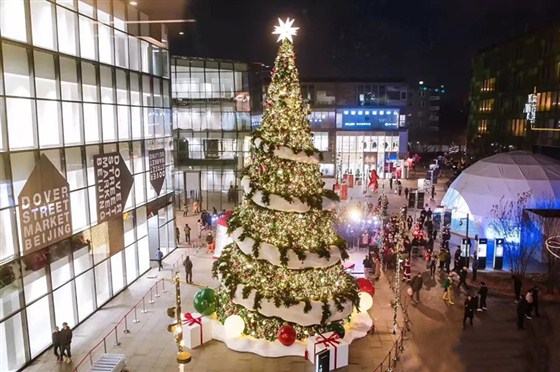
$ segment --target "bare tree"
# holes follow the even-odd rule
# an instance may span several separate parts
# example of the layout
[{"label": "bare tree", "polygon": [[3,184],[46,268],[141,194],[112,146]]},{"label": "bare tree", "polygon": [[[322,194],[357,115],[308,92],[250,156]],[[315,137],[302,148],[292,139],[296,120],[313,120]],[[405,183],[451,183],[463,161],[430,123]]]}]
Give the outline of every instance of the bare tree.
[{"label": "bare tree", "polygon": [[492,207],[491,214],[493,218],[490,224],[494,231],[495,236],[504,239],[504,255],[510,267],[511,274],[518,275],[521,279],[525,276],[528,265],[531,259],[541,246],[540,239],[536,237],[524,237],[522,245],[521,242],[521,235],[522,231],[532,231],[526,228],[530,222],[523,217],[523,211],[526,207],[532,193],[528,191],[518,194],[517,200],[506,201],[504,195],[500,200],[500,202]]}]

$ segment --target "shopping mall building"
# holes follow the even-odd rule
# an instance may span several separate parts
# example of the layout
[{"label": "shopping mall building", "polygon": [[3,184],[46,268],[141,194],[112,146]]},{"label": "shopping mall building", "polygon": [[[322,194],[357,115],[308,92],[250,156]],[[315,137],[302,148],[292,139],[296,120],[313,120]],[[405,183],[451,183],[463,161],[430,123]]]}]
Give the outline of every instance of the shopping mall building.
[{"label": "shopping mall building", "polygon": [[51,1],[41,0],[1,0],[0,8],[0,371],[17,371],[50,346],[52,328],[66,322],[72,327],[82,322],[149,269],[158,247],[166,254],[175,248],[174,235],[172,132],[170,98],[170,63],[166,45],[150,37],[149,30],[133,23],[148,17],[122,1],[66,0]]}]

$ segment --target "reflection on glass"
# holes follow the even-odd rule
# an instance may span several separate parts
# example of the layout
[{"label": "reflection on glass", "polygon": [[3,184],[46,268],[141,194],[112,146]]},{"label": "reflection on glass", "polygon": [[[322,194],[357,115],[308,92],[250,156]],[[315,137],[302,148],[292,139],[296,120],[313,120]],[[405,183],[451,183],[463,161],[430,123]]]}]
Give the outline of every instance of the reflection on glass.
[{"label": "reflection on glass", "polygon": [[52,341],[51,332],[52,334],[52,327],[50,315],[50,309],[48,297],[46,296],[27,307],[27,317],[28,329],[32,330],[32,335],[29,339],[31,353],[31,357],[35,357],[45,349]]},{"label": "reflection on glass", "polygon": [[47,250],[45,249],[26,256],[21,259],[23,275],[25,298],[27,304],[42,296],[47,293],[47,280],[45,267],[48,263]]},{"label": "reflection on glass", "polygon": [[0,371],[16,371],[20,369],[25,362],[25,351],[21,313],[18,313],[0,324],[0,340],[10,340],[10,342],[0,342]]},{"label": "reflection on glass", "polygon": [[82,321],[94,311],[95,307],[95,299],[94,282],[93,269],[75,278],[76,287],[76,291],[78,308],[78,317],[80,322]]},{"label": "reflection on glass", "polygon": [[95,266],[95,278],[97,299],[97,303],[99,307],[103,305],[108,300],[110,296],[109,275],[108,264],[108,260],[107,260]]},{"label": "reflection on glass", "polygon": [[55,319],[55,324],[61,327],[63,322],[67,322],[71,329],[76,323],[74,316],[74,308],[75,304],[74,301],[75,297],[72,288],[73,284],[74,283],[70,282],[59,289],[53,292],[53,296],[55,312],[54,311]]},{"label": "reflection on glass", "polygon": [[0,266],[0,318],[4,318],[19,310],[21,306],[20,295],[22,286],[21,281],[21,273],[18,260],[13,262]]}]

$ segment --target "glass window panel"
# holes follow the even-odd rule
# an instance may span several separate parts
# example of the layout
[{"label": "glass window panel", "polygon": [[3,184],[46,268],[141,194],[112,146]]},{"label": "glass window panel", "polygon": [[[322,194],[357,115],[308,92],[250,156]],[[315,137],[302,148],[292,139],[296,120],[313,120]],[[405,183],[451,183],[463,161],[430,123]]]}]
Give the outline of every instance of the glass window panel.
[{"label": "glass window panel", "polygon": [[99,105],[95,104],[85,104],[85,102],[83,106],[84,114],[84,136],[86,140],[86,143],[91,143],[100,142],[101,134],[100,136],[99,109]]},{"label": "glass window panel", "polygon": [[140,95],[139,75],[131,72],[130,75],[130,86],[131,104],[141,106]]},{"label": "glass window panel", "polygon": [[140,40],[140,44],[141,48],[140,52],[141,54],[141,63],[142,71],[146,73],[150,73],[150,47],[149,43],[143,40]]},{"label": "glass window panel", "polygon": [[48,298],[46,295],[42,299],[27,307],[26,311],[27,313],[27,317],[28,329],[33,330],[33,336],[29,337],[31,357],[35,357],[45,349],[52,341],[51,332],[52,334],[52,329],[50,317],[50,308]]},{"label": "glass window panel", "polygon": [[135,197],[137,204],[141,204],[145,203],[146,199],[145,190],[145,177],[143,173],[134,176],[135,179],[134,184],[135,193]]},{"label": "glass window panel", "polygon": [[57,15],[58,37],[58,43],[59,51],[68,54],[72,55],[76,55],[76,14],[68,10],[61,7],[57,7]]},{"label": "glass window panel", "polygon": [[112,278],[113,294],[115,294],[119,291],[124,287],[124,283],[123,260],[123,255],[122,257],[123,251],[117,253],[111,257],[111,272]]},{"label": "glass window panel", "polygon": [[66,145],[75,145],[83,143],[82,135],[81,114],[80,110],[81,106],[79,103],[62,102],[63,125],[64,127],[64,140]]},{"label": "glass window panel", "polygon": [[4,80],[6,94],[9,95],[30,97],[32,91],[28,60],[28,53],[26,49],[21,47],[5,43],[3,43],[3,58]]},{"label": "glass window panel", "polygon": [[[55,261],[50,263],[51,273],[51,278],[52,288],[55,289],[67,282],[71,279],[71,262],[69,252],[70,254],[69,246],[64,244],[58,245],[62,248],[57,253],[62,257],[57,257]],[[53,247],[51,247],[51,260],[53,260]]]},{"label": "glass window panel", "polygon": [[81,190],[77,190],[70,193],[72,214],[71,212],[73,231],[74,233],[84,229],[88,224],[88,198],[86,188]]},{"label": "glass window panel", "polygon": [[95,186],[93,186],[88,188],[88,192],[90,204],[90,220],[92,225],[97,223],[97,200]]},{"label": "glass window panel", "polygon": [[139,45],[139,41],[136,37],[130,36],[129,36],[128,44],[129,50],[129,59],[130,69],[135,71],[139,71],[140,69]]},{"label": "glass window panel", "polygon": [[18,311],[22,307],[21,298],[21,290],[22,286],[21,281],[21,272],[20,270],[19,261],[12,261],[11,263],[0,266],[0,281],[3,285],[0,289],[0,318],[4,318]]},{"label": "glass window panel", "polygon": [[157,76],[161,76],[162,74],[162,56],[161,49],[153,46],[151,47],[152,53],[152,74]]},{"label": "glass window panel", "polygon": [[49,49],[54,49],[55,45],[55,38],[53,24],[54,26],[53,11],[52,4],[45,0],[36,0],[30,2],[31,9],[32,31],[33,41],[34,45]]},{"label": "glass window panel", "polygon": [[126,140],[130,139],[130,134],[129,111],[129,106],[118,106],[118,131],[120,140]]},{"label": "glass window panel", "polygon": [[[8,147],[6,141],[6,135],[7,129],[5,125],[4,114],[5,114],[4,105],[4,98],[0,96],[0,152],[5,151],[6,151]],[[0,72],[0,85],[1,87],[2,86],[1,77],[1,70]],[[2,93],[2,89],[0,86],[0,93],[1,95]]]},{"label": "glass window panel", "polygon": [[70,190],[73,190],[87,186],[85,168],[83,162],[82,156],[81,147],[72,147],[65,149],[66,169],[66,178],[70,186]]},{"label": "glass window panel", "polygon": [[126,21],[125,10],[125,6],[123,2],[119,1],[113,1],[113,17],[114,27],[123,31],[127,31],[126,26],[125,19]]},{"label": "glass window panel", "polygon": [[[115,30],[115,51],[116,65],[121,67],[128,68],[128,47],[127,43],[128,41],[128,37],[125,33]],[[117,4],[117,2],[114,3]]]},{"label": "glass window panel", "polygon": [[8,125],[9,143],[11,149],[19,149],[32,148],[37,146],[35,125],[34,124],[34,105],[32,100],[26,99],[6,98],[6,108]]},{"label": "glass window panel", "polygon": [[[94,0],[78,0],[78,3],[79,13],[83,14],[95,19],[95,9],[93,3]],[[73,0],[63,0],[66,1],[74,3],[73,2]],[[73,9],[73,4],[72,6]]]},{"label": "glass window panel", "polygon": [[167,80],[163,80],[163,107],[169,107],[170,105],[169,86],[169,81]]},{"label": "glass window panel", "polygon": [[103,142],[115,141],[117,137],[115,122],[115,111],[114,113],[115,108],[113,105],[109,105],[103,104],[102,107],[102,115],[103,137]]},{"label": "glass window panel", "polygon": [[109,24],[111,23],[111,0],[97,0],[97,8],[98,6],[97,13],[97,18],[98,16],[99,21]]},{"label": "glass window panel", "polygon": [[76,60],[60,56],[59,58],[60,66],[61,94],[63,100],[76,101],[80,100],[79,88],[78,83]]},{"label": "glass window panel", "polygon": [[95,277],[97,300],[98,308],[108,300],[110,296],[109,275],[108,264],[108,260],[102,262],[95,267]]},{"label": "glass window panel", "polygon": [[143,134],[142,115],[141,116],[142,109],[138,107],[131,107],[131,114],[132,134],[132,138],[134,139],[138,139],[142,138]]},{"label": "glass window panel", "polygon": [[20,192],[32,171],[35,165],[35,156],[34,152],[28,151],[30,152],[19,152],[10,154],[11,162],[11,169],[13,184],[13,189],[14,195],[19,195]]},{"label": "glass window panel", "polygon": [[143,105],[146,106],[152,106],[152,97],[151,99],[152,91],[149,76],[143,74],[142,78],[142,82],[143,100]]},{"label": "glass window panel", "polygon": [[133,152],[132,156],[134,161],[134,164],[133,169],[135,174],[144,171],[144,159],[142,146],[142,142],[137,141],[133,143]]},{"label": "glass window panel", "polygon": [[154,137],[155,129],[155,120],[156,122],[155,114],[155,110],[148,108],[144,108],[143,110],[143,114],[144,134],[145,138],[152,138]]},{"label": "glass window panel", "polygon": [[138,255],[139,269],[139,273],[142,274],[148,270],[150,269],[150,259],[149,246],[148,237],[146,236],[138,241]]},{"label": "glass window panel", "polygon": [[126,71],[118,69],[117,71],[116,69],[117,97],[117,103],[120,104],[129,104],[128,95]]},{"label": "glass window panel", "polygon": [[0,3],[0,32],[2,37],[9,38],[25,42],[27,41],[26,28],[25,5],[25,0],[2,0]]},{"label": "glass window panel", "polygon": [[161,107],[162,103],[161,88],[161,79],[157,78],[154,78],[153,81],[154,101],[154,106],[157,107]]},{"label": "glass window panel", "polygon": [[95,310],[95,299],[94,280],[93,269],[75,278],[76,288],[76,292],[78,308],[78,317],[80,322],[84,320],[88,316]]},{"label": "glass window panel", "polygon": [[9,171],[8,162],[9,154],[0,153],[0,208],[3,208],[15,205],[11,189],[12,183],[11,177]]},{"label": "glass window panel", "polygon": [[34,54],[35,76],[36,92],[36,96],[40,98],[49,98],[54,99],[58,98],[54,62],[54,56],[51,54],[35,51]]},{"label": "glass window panel", "polygon": [[112,73],[112,69],[107,67],[102,66],[100,69],[101,91],[101,101],[105,103],[114,103],[114,85]]},{"label": "glass window panel", "polygon": [[49,101],[37,100],[37,106],[40,147],[51,147],[62,146],[62,131],[60,119],[60,109],[58,101]]},{"label": "glass window panel", "polygon": [[98,102],[99,100],[97,86],[96,69],[95,65],[90,63],[82,62],[82,80],[83,100],[91,102]]},{"label": "glass window panel", "polygon": [[65,285],[57,290],[54,291],[53,296],[55,312],[55,324],[61,325],[65,322],[68,323],[69,327],[73,328],[76,323],[74,312],[75,303],[74,301],[75,297],[73,293],[73,283],[71,282]]},{"label": "glass window panel", "polygon": [[81,56],[87,59],[96,60],[95,39],[95,25],[93,20],[82,16],[79,17],[80,37],[80,44]]},{"label": "glass window panel", "polygon": [[146,236],[148,232],[147,222],[146,209],[145,207],[141,207],[136,209],[136,228],[137,238],[140,238]]},{"label": "glass window panel", "polygon": [[[17,371],[24,365],[26,361],[24,339],[24,334],[21,313],[18,313],[0,324],[0,339],[5,340],[10,340],[10,342],[0,342],[0,370],[5,371]],[[4,3],[0,0],[0,4]]]},{"label": "glass window panel", "polygon": [[47,265],[48,261],[46,250],[42,250],[26,256],[22,259],[22,265],[24,286],[25,300],[27,304],[39,298],[47,293],[47,279],[45,266]]},{"label": "glass window panel", "polygon": [[98,37],[99,45],[98,43],[99,51],[99,61],[105,63],[109,64],[113,64],[112,38],[111,35],[112,32],[110,27],[98,23]]},{"label": "glass window panel", "polygon": [[138,277],[137,266],[136,264],[137,260],[136,244],[133,244],[128,247],[125,250],[126,267],[126,271],[127,285],[129,285]]},{"label": "glass window panel", "polygon": [[[79,275],[87,270],[91,267],[93,263],[89,245],[84,242],[77,242],[78,248],[83,244],[87,244],[82,247],[73,252],[73,256],[74,268],[75,275]],[[84,239],[83,234],[79,234],[74,236],[81,240]]]},{"label": "glass window panel", "polygon": [[96,144],[92,146],[87,146],[86,149],[86,163],[87,167],[88,185],[92,187],[95,183],[94,166],[93,161],[93,157],[98,154],[100,153],[99,148]]}]

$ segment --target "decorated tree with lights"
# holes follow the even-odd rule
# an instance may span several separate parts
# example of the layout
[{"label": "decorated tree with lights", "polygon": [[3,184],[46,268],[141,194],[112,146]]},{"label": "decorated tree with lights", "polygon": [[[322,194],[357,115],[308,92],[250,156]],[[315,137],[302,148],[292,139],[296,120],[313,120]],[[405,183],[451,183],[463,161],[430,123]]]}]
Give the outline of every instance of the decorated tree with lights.
[{"label": "decorated tree with lights", "polygon": [[336,206],[337,196],[324,188],[318,165],[322,154],[314,147],[308,119],[309,110],[302,101],[292,39],[297,28],[292,27],[292,20],[275,27],[281,43],[272,73],[272,81],[268,89],[262,124],[252,135],[251,163],[245,171],[242,183],[245,193],[244,201],[238,206],[229,220],[229,233],[235,242],[224,248],[221,257],[213,264],[213,274],[222,282],[217,294],[216,315],[223,324],[231,316],[241,316],[245,325],[243,334],[271,341],[278,339],[285,345],[328,330],[344,335],[344,325],[359,302],[358,287],[355,279],[345,272],[342,261],[348,257],[344,241],[335,230],[331,209]]}]

